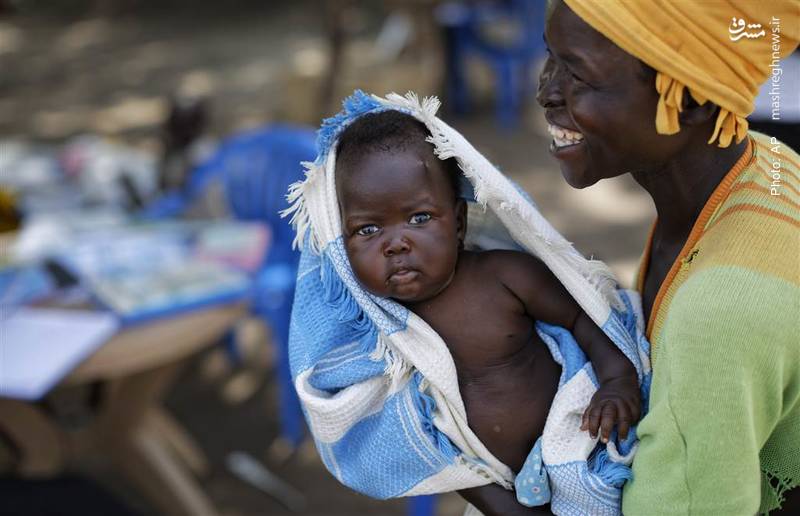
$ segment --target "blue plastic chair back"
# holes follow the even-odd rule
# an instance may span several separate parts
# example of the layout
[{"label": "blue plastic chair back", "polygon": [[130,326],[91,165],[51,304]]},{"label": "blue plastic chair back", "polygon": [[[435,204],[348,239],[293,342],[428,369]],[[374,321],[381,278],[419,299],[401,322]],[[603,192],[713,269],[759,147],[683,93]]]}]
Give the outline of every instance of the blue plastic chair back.
[{"label": "blue plastic chair back", "polygon": [[[287,219],[280,216],[280,212],[289,206],[286,197],[289,185],[304,178],[301,162],[314,160],[316,156],[316,135],[312,129],[282,125],[273,125],[239,135],[227,141],[209,162],[206,169],[201,171],[203,175],[214,176],[221,173],[230,210],[237,219],[267,223],[272,231],[272,241],[266,262],[255,278],[253,310],[269,324],[278,356],[277,367],[281,435],[291,446],[298,447],[304,436],[304,421],[301,408],[291,378],[287,349],[290,319],[299,257],[299,251],[291,249],[295,234]],[[198,181],[209,181],[201,176]]]},{"label": "blue plastic chair back", "polygon": [[[529,76],[532,65],[544,52],[543,34],[546,2],[542,0],[507,0],[491,2],[470,3],[454,2],[443,6],[438,12],[438,19],[446,31],[447,96],[457,114],[466,112],[469,102],[465,68],[465,57],[469,54],[475,54],[484,59],[491,65],[497,79],[497,117],[503,127],[512,127],[516,124],[518,111],[528,90],[533,90],[529,86]],[[512,20],[519,24],[518,39],[502,44],[486,40],[482,33],[482,28],[499,20]]]},{"label": "blue plastic chair back", "polygon": [[[466,22],[468,29],[471,34],[470,43],[474,48],[485,53],[489,58],[502,58],[531,59],[537,57],[544,51],[543,33],[546,1],[540,0],[507,0],[484,5],[478,4],[471,7]],[[485,41],[481,36],[481,26],[502,18],[509,20],[514,20],[519,24],[518,39],[505,45]]]},{"label": "blue plastic chair back", "polygon": [[313,161],[316,155],[315,132],[308,128],[283,125],[274,125],[237,136],[225,143],[218,156],[213,159],[211,165],[223,171],[223,179],[230,211],[238,219],[265,222],[272,229],[273,239],[267,263],[289,262],[296,263],[300,255],[290,248],[295,235],[287,219],[281,217],[279,212],[289,207],[286,196],[289,185],[304,178],[302,161]]},{"label": "blue plastic chair back", "polygon": [[274,124],[241,133],[224,140],[211,156],[192,170],[186,185],[182,190],[168,192],[142,212],[145,217],[162,218],[178,216],[184,212],[194,200],[203,195],[215,180],[220,179],[224,182],[229,206],[235,218],[265,222],[276,232],[276,239],[282,241],[291,230],[286,222],[280,218],[279,211],[287,207],[285,196],[289,185],[303,178],[302,161],[313,161],[316,156],[316,134],[312,128],[282,124]]}]

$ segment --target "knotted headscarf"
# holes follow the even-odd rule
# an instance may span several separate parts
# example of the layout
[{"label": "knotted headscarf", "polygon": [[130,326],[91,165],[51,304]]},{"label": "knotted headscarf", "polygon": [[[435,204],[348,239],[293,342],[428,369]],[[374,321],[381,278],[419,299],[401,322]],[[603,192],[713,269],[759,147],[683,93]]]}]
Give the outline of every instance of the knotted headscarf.
[{"label": "knotted headscarf", "polygon": [[[707,143],[718,141],[719,147],[727,147],[735,137],[737,144],[746,136],[748,124],[746,118],[754,110],[754,100],[760,87],[779,66],[779,59],[788,55],[797,47],[800,36],[800,0],[709,0],[701,1],[679,0],[564,0],[578,16],[621,48],[656,70],[656,88],[660,96],[656,114],[656,129],[659,134],[674,134],[680,131],[679,118],[684,94],[687,90],[700,105],[710,100],[720,108],[713,133]],[[785,95],[797,93],[784,91]]]}]

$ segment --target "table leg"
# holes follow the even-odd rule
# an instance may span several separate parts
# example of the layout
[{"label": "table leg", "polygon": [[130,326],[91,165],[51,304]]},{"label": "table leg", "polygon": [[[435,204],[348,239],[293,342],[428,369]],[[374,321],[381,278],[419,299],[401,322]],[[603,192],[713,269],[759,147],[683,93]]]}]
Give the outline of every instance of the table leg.
[{"label": "table leg", "polygon": [[196,475],[202,477],[208,475],[210,467],[206,456],[188,432],[162,407],[157,406],[150,410],[146,423],[147,427],[156,435],[160,435],[182,462]]},{"label": "table leg", "polygon": [[142,427],[129,436],[128,442],[120,446],[115,453],[120,471],[136,484],[142,492],[163,514],[178,516],[214,516],[218,513],[211,500],[198,484],[191,474],[171,453],[163,439],[149,429]]},{"label": "table leg", "polygon": [[19,474],[30,477],[39,476],[48,476],[60,472],[63,468],[67,452],[66,443],[61,432],[47,415],[37,406],[19,401],[8,399],[0,399],[0,430],[10,441],[19,453],[20,461],[14,469]]},{"label": "table leg", "polygon": [[[160,402],[165,390],[170,386],[178,370],[177,364],[141,373],[110,382],[108,393],[97,429],[100,446],[116,464],[119,470],[126,476],[165,514],[179,516],[210,516],[218,514],[212,502],[199,485],[187,466],[178,459],[181,454],[189,458],[193,468],[202,469],[208,465],[206,459],[182,428],[171,418],[154,415],[161,411]],[[166,426],[169,437],[160,433]]]}]

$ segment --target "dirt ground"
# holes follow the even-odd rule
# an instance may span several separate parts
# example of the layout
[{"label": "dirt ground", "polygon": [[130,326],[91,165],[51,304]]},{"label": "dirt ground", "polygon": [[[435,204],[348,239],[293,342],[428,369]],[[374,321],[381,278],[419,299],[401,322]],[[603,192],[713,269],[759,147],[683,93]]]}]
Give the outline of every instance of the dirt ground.
[{"label": "dirt ground", "polygon": [[[112,10],[95,7],[61,13],[39,1],[20,2],[19,14],[0,16],[0,137],[54,143],[88,132],[155,152],[159,149],[158,129],[166,113],[168,95],[177,92],[207,96],[211,107],[210,134],[219,138],[241,129],[275,121],[318,123],[320,114],[332,109],[320,104],[320,90],[329,62],[321,2],[307,1],[235,2],[219,13],[209,3],[167,2],[165,6],[144,8],[144,2],[131,2],[135,8]],[[625,286],[630,284],[654,212],[648,199],[627,176],[579,192],[565,183],[548,151],[549,140],[532,92],[518,127],[508,131],[496,125],[490,95],[478,94],[475,109],[465,118],[446,117],[495,163],[531,194],[543,212],[583,253],[607,261]],[[166,402],[209,454],[214,472],[203,483],[224,515],[291,514],[270,498],[239,481],[224,469],[224,457],[229,450],[247,450],[309,497],[309,515],[405,514],[404,501],[376,502],[346,490],[326,472],[312,451],[302,451],[286,461],[276,461],[269,451],[277,432],[274,384],[267,373],[263,386],[241,403],[230,404],[221,393],[225,379],[209,380],[199,373],[207,354],[192,362]],[[413,88],[425,94],[439,93],[442,74],[435,29],[423,21],[417,33],[424,39],[392,61],[380,61],[369,50],[387,10],[375,7],[352,17],[353,32],[332,95],[339,98],[356,87],[376,93]],[[440,496],[439,516],[460,514],[464,505],[456,495]],[[491,94],[491,81],[485,65],[471,63],[471,77]],[[112,479],[110,483],[145,514],[151,513],[133,492]]]}]

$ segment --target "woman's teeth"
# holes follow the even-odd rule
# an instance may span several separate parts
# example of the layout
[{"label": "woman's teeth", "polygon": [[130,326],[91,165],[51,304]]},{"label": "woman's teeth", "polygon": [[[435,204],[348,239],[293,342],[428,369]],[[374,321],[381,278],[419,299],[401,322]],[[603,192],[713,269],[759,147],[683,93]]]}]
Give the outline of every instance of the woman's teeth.
[{"label": "woman's teeth", "polygon": [[551,124],[548,124],[548,131],[552,136],[555,147],[558,148],[577,144],[582,142],[584,134]]}]

